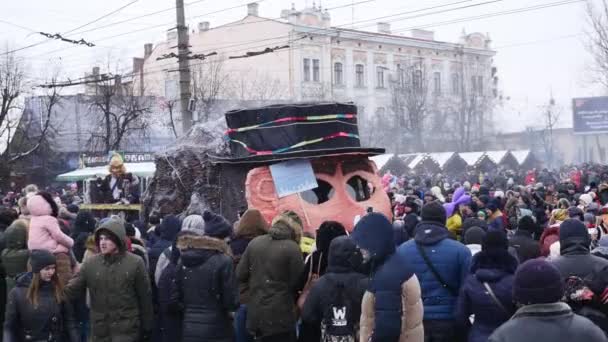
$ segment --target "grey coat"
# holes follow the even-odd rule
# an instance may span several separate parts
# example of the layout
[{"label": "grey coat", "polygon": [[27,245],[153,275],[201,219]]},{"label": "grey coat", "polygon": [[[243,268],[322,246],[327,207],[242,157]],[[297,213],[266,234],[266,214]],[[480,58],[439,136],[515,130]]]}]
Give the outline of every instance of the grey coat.
[{"label": "grey coat", "polygon": [[539,342],[543,341],[560,342],[571,342],[575,341],[596,342],[604,342],[608,341],[603,331],[588,319],[578,315],[574,314],[568,305],[564,303],[553,303],[551,304],[538,304],[525,306],[519,309],[511,319],[497,329],[489,338],[488,342],[509,342],[513,341],[522,342]]}]

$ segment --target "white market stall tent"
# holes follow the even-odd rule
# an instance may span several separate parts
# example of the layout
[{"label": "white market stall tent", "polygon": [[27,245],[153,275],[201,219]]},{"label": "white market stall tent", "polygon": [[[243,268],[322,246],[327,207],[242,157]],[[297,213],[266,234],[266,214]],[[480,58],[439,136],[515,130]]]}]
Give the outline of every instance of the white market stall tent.
[{"label": "white market stall tent", "polygon": [[508,156],[509,152],[508,150],[503,150],[501,151],[486,151],[485,153],[489,158],[492,161],[497,164],[502,164],[506,157]]},{"label": "white market stall tent", "polygon": [[379,155],[370,157],[368,158],[375,163],[377,167],[378,170],[382,170],[385,165],[396,155],[392,154],[381,154],[383,155]]},{"label": "white market stall tent", "polygon": [[[103,177],[109,174],[108,166],[106,164],[105,166],[89,167],[82,168],[69,172],[57,176],[56,180],[66,182],[82,181],[90,178],[99,177]],[[145,162],[141,163],[125,163],[126,171],[144,178],[153,176],[155,172],[156,167],[154,162]]]},{"label": "white market stall tent", "polygon": [[471,167],[476,165],[481,161],[484,156],[484,152],[465,152],[463,153],[459,153],[459,156],[466,162],[467,166],[471,166]]}]

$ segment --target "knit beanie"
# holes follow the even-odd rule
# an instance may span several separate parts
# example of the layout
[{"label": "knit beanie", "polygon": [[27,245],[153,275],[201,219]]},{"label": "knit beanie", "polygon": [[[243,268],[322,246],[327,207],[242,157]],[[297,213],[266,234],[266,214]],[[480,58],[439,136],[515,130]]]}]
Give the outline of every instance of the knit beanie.
[{"label": "knit beanie", "polygon": [[520,265],[515,274],[513,288],[513,297],[516,302],[524,305],[539,304],[545,304],[558,302],[562,299],[564,291],[561,275],[556,267],[550,263],[540,259],[531,259]]},{"label": "knit beanie", "polygon": [[439,223],[445,226],[447,218],[446,215],[446,211],[442,204],[435,202],[431,202],[423,206],[421,213],[421,218],[423,221],[427,221]]},{"label": "knit beanie", "polygon": [[30,262],[31,268],[33,273],[38,273],[47,266],[56,264],[56,258],[53,254],[46,250],[32,250],[30,253]]},{"label": "knit beanie", "polygon": [[559,233],[559,238],[562,243],[566,240],[571,239],[580,239],[584,241],[589,241],[590,239],[589,233],[587,228],[584,223],[579,220],[575,219],[568,219],[563,222],[560,226]]},{"label": "knit beanie", "polygon": [[582,194],[579,199],[579,201],[582,205],[586,207],[587,206],[594,201],[591,195],[589,194]]},{"label": "knit beanie", "polygon": [[583,222],[584,219],[584,214],[582,210],[580,208],[576,207],[570,207],[568,210],[568,214],[569,218],[576,218]]},{"label": "knit beanie", "polygon": [[210,211],[205,211],[203,215],[204,225],[204,234],[208,236],[220,239],[224,239],[231,236],[233,231],[233,226],[222,216],[214,213]]},{"label": "knit beanie", "polygon": [[79,207],[77,205],[73,204],[68,204],[66,208],[70,213],[77,214],[79,211]]},{"label": "knit beanie", "polygon": [[476,244],[481,245],[483,240],[486,233],[482,228],[475,226],[472,227],[466,230],[466,232],[464,236],[464,241],[465,245],[467,245]]},{"label": "knit beanie", "polygon": [[190,232],[199,235],[205,234],[205,221],[203,217],[199,215],[189,215],[183,220],[182,225],[181,232]]},{"label": "knit beanie", "polygon": [[482,246],[482,251],[491,253],[497,251],[508,251],[508,240],[505,232],[500,230],[492,230],[487,232],[483,239]]},{"label": "knit beanie", "polygon": [[594,214],[588,212],[584,214],[584,222],[588,224],[595,224],[596,219],[595,218]]},{"label": "knit beanie", "polygon": [[519,220],[517,229],[523,231],[532,232],[536,231],[536,225],[533,218],[530,216],[525,215],[527,216],[524,216]]}]

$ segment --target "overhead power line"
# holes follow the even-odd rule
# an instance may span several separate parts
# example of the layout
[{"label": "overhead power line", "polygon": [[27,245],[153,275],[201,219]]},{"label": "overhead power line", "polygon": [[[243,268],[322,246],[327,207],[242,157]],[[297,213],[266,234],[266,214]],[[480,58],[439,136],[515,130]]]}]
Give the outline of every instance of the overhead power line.
[{"label": "overhead power line", "polygon": [[[533,11],[575,3],[582,1],[583,0],[568,0],[566,1],[561,1],[539,5],[531,6],[510,10],[486,14],[487,15],[473,17],[463,18],[457,21],[463,22],[476,20],[504,15],[509,15],[529,11]],[[406,28],[408,30],[441,26],[446,24],[446,22],[439,22],[437,23],[427,24],[419,26]],[[376,33],[356,32],[349,31],[352,33],[361,38],[368,37],[372,37],[377,35]],[[161,70],[155,70],[147,71],[144,75],[148,73],[166,72],[166,66]],[[245,51],[242,49],[238,50],[232,51],[222,51],[223,54],[227,54],[231,52]],[[211,62],[204,62],[196,64],[191,64],[191,67],[194,66],[206,64]],[[302,47],[292,46],[288,49],[291,50],[298,49]],[[327,31],[327,29],[319,29],[317,32]],[[255,47],[249,47],[246,49],[255,49]],[[316,32],[315,31],[311,32],[308,32],[309,35]],[[262,46],[258,48],[264,48]]]},{"label": "overhead power line", "polygon": [[88,42],[83,39],[78,40],[78,41],[70,39],[64,37],[60,34],[59,33],[55,34],[51,34],[43,32],[39,32],[39,34],[46,37],[50,39],[54,39],[59,40],[77,45],[85,45],[89,47],[93,47],[96,45],[95,44]]},{"label": "overhead power line", "polygon": [[[89,22],[75,28],[69,31],[64,33],[66,35],[93,24],[113,15],[119,12],[135,3],[139,1],[140,0],[135,0],[121,7],[102,16]],[[82,33],[84,32],[79,32]]]},{"label": "overhead power line", "polygon": [[[117,13],[123,9],[140,0],[135,0],[130,3],[119,8],[107,14],[95,19],[92,21],[78,27],[74,29],[67,31],[64,35],[75,31],[80,28],[85,27],[109,16]],[[41,42],[35,43],[27,46],[2,53],[0,53],[0,56],[9,54],[27,49],[47,43],[50,40],[46,40]],[[29,28],[21,27],[32,32],[43,33],[37,30],[30,30]],[[54,38],[48,37],[50,39],[58,39]]]}]

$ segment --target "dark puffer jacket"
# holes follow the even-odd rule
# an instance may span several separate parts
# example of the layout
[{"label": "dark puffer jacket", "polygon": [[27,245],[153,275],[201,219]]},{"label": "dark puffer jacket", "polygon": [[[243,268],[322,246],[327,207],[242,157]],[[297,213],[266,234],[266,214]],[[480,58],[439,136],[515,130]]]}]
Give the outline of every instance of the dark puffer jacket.
[{"label": "dark puffer jacket", "polygon": [[90,295],[91,342],[138,341],[142,336],[151,332],[153,327],[153,309],[151,299],[150,281],[142,259],[126,250],[126,234],[123,221],[118,219],[110,219],[95,232],[96,241],[99,245],[99,235],[104,234],[111,236],[118,243],[119,253],[110,255],[97,254],[84,262],[79,272],[69,283],[65,290],[66,296],[71,300],[79,300],[88,288]]},{"label": "dark puffer jacket", "polygon": [[515,233],[513,237],[509,241],[509,245],[515,249],[520,263],[522,263],[528,260],[537,258],[541,255],[540,249],[540,245],[538,241],[534,240],[532,236],[533,232],[518,229]]},{"label": "dark puffer jacket", "polygon": [[154,274],[159,257],[165,250],[171,246],[181,228],[181,222],[175,215],[168,215],[163,220],[158,230],[160,231],[160,238],[150,242],[148,249],[149,271],[151,279],[154,279]]},{"label": "dark puffer jacket", "polygon": [[361,304],[363,296],[368,286],[369,279],[362,274],[355,272],[359,269],[361,262],[361,256],[354,242],[349,237],[338,237],[332,241],[329,251],[329,262],[327,273],[318,280],[310,291],[301,314],[302,320],[306,329],[300,331],[300,341],[319,341],[321,337],[321,324],[324,317],[325,313],[334,301],[341,286],[343,294],[348,300],[353,310],[349,315],[358,321],[361,314]]},{"label": "dark puffer jacket", "polygon": [[464,245],[449,238],[447,227],[437,223],[424,221],[417,226],[415,238],[399,247],[398,252],[409,264],[419,279],[422,291],[422,297],[424,308],[424,320],[453,320],[457,297],[444,287],[429,269],[417,248],[416,243],[422,246],[431,262],[447,284],[458,291],[469,273],[471,254],[470,250]]},{"label": "dark puffer jacket", "polygon": [[86,210],[82,210],[78,212],[78,213],[74,222],[71,236],[74,241],[73,250],[75,256],[78,262],[82,262],[83,260],[84,254],[87,249],[86,244],[87,240],[94,232],[96,224],[95,218],[91,212]]},{"label": "dark puffer jacket", "polygon": [[321,276],[325,274],[328,264],[329,250],[332,240],[340,236],[346,235],[346,230],[340,223],[332,221],[327,221],[322,223],[317,232],[315,241],[316,245],[316,250],[307,258],[303,272],[300,279],[299,289],[303,289],[308,279],[309,274],[312,267],[312,273]]},{"label": "dark puffer jacket", "polygon": [[[493,331],[509,319],[516,311],[512,298],[512,293],[514,273],[518,265],[517,260],[505,250],[500,256],[492,257],[482,250],[473,257],[471,268],[471,274],[467,278],[460,292],[456,313],[456,317],[461,329],[466,329],[469,324],[469,318],[473,313],[476,319],[468,334],[468,342],[486,342]],[[488,284],[500,302],[507,311],[505,312],[492,298],[484,286],[484,282]]]},{"label": "dark puffer jacket", "polygon": [[608,267],[608,260],[590,254],[590,241],[586,239],[572,238],[561,241],[560,246],[561,255],[550,262],[557,267],[564,279],[571,276],[575,276],[583,279]]},{"label": "dark puffer jacket", "polygon": [[295,330],[296,319],[295,312],[295,300],[298,282],[303,269],[303,260],[299,245],[302,232],[302,223],[289,215],[284,214],[274,220],[268,234],[256,238],[250,242],[237,267],[237,275],[240,286],[249,286],[249,296],[247,322],[247,328],[252,334],[260,336],[267,336],[291,332]]},{"label": "dark puffer jacket", "polygon": [[77,323],[70,305],[56,302],[54,294],[54,285],[49,282],[42,282],[39,288],[38,307],[34,307],[27,298],[28,289],[32,281],[32,273],[27,273],[19,277],[16,283],[16,287],[10,292],[4,325],[4,333],[3,342],[47,341],[53,335],[52,341],[61,342],[78,341]]},{"label": "dark puffer jacket", "polygon": [[177,247],[181,252],[181,264],[178,264],[174,289],[171,296],[171,301],[173,305],[177,304],[183,308],[182,335],[182,341],[232,341],[232,328],[229,314],[238,307],[238,292],[234,275],[232,259],[229,254],[229,248],[224,241],[206,236],[184,235],[177,240]]},{"label": "dark puffer jacket", "polygon": [[5,235],[6,247],[2,252],[1,256],[2,262],[6,272],[6,276],[7,294],[14,287],[16,277],[21,274],[27,272],[27,265],[29,256],[29,252],[27,246],[27,222],[22,220],[17,220],[6,230]]}]

